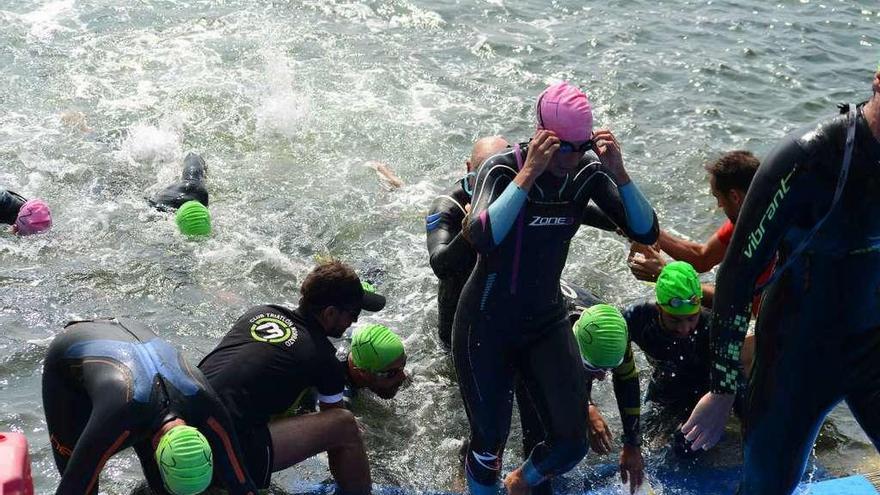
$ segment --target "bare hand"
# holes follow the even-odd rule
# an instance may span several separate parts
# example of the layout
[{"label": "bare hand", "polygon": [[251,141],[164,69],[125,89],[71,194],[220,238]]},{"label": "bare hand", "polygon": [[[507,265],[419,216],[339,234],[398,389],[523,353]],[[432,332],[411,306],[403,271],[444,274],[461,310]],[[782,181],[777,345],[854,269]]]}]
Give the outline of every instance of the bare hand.
[{"label": "bare hand", "polygon": [[594,148],[601,163],[613,173],[618,185],[623,185],[631,181],[624,167],[621,148],[616,138],[610,130],[606,129],[599,129],[594,132],[592,138],[594,142]]},{"label": "bare hand", "polygon": [[547,168],[553,155],[556,153],[560,145],[560,139],[551,131],[542,129],[537,131],[529,145],[528,152],[523,168],[524,171],[528,171],[533,173],[535,177],[541,175]]},{"label": "bare hand", "polygon": [[637,446],[624,445],[620,458],[620,472],[622,483],[629,483],[630,493],[635,494],[644,481],[644,460],[639,447]]},{"label": "bare hand", "polygon": [[707,450],[715,445],[720,439],[734,401],[734,394],[718,394],[710,392],[702,397],[695,407],[686,423],[682,426],[681,430],[685,437],[691,444],[691,449],[695,451],[700,449]]},{"label": "bare hand", "polygon": [[588,408],[588,426],[590,446],[595,453],[602,455],[607,454],[611,451],[612,441],[612,437],[611,432],[606,422],[602,416],[597,406],[590,404]]},{"label": "bare hand", "polygon": [[655,282],[666,263],[661,254],[658,250],[651,246],[635,243],[633,243],[627,258],[627,263],[634,276],[639,280],[651,282]]}]

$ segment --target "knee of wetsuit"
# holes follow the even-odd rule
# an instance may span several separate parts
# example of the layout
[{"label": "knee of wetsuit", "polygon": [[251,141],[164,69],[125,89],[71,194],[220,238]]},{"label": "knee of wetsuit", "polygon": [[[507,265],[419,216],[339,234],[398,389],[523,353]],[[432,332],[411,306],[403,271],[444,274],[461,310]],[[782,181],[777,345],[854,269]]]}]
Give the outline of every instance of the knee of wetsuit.
[{"label": "knee of wetsuit", "polygon": [[546,474],[553,475],[564,473],[572,469],[587,455],[588,449],[588,444],[586,434],[583,438],[573,439],[569,439],[561,441],[556,441],[552,444],[550,457],[556,461],[554,466],[550,466],[551,471]]}]

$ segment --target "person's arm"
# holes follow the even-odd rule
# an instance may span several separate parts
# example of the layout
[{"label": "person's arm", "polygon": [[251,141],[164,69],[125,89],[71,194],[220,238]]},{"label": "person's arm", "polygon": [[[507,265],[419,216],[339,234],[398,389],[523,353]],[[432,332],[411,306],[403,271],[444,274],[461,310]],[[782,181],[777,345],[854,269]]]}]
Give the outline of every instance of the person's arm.
[{"label": "person's arm", "polygon": [[701,273],[709,271],[723,260],[727,248],[721,241],[716,233],[711,236],[706,243],[699,243],[679,238],[661,229],[657,243],[661,250],[674,259],[690,263],[697,272]]},{"label": "person's arm", "polygon": [[741,349],[747,332],[755,284],[758,277],[775,254],[781,240],[793,223],[793,219],[798,213],[811,211],[810,202],[823,203],[828,201],[833,191],[826,191],[827,198],[819,198],[815,189],[806,193],[805,174],[797,172],[796,164],[806,162],[807,156],[796,140],[789,137],[769,155],[756,174],[739,215],[736,229],[716,279],[716,290],[710,329],[713,363],[710,369],[710,392],[701,398],[682,430],[692,449],[710,448],[719,440],[731,408],[741,375]]},{"label": "person's arm", "polygon": [[582,224],[602,230],[612,232],[620,231],[620,227],[609,218],[599,207],[591,203],[585,207],[581,221]]},{"label": "person's arm", "polygon": [[631,344],[628,343],[623,363],[613,370],[613,381],[615,397],[617,401],[624,432],[623,441],[623,448],[620,458],[621,480],[625,483],[629,482],[631,494],[635,492],[642,483],[644,478],[644,462],[640,448],[641,443],[640,430],[640,403],[641,399],[638,372],[635,362]]},{"label": "person's arm", "polygon": [[529,145],[522,168],[517,171],[515,161],[511,164],[511,158],[516,152],[497,155],[483,164],[480,168],[475,186],[471,212],[466,216],[463,227],[466,231],[466,237],[478,252],[485,253],[493,251],[507,236],[526,202],[528,193],[535,181],[546,169],[553,154],[559,147],[559,140],[551,131],[539,130]]},{"label": "person's arm", "polygon": [[614,369],[612,375],[614,392],[617,402],[623,428],[623,443],[632,446],[641,446],[640,427],[640,387],[637,367],[635,362],[631,344],[628,344],[622,364]]},{"label": "person's arm", "polygon": [[[596,168],[589,179],[590,183],[590,197],[607,217],[622,230],[625,236],[638,243],[650,245],[656,241],[659,230],[659,225],[656,216],[648,205],[649,214],[643,209],[641,200],[637,199],[641,194],[634,194],[634,185],[630,182],[631,187],[627,188],[630,192],[628,195],[623,193],[610,172],[603,165],[595,164]],[[644,221],[644,215],[650,215],[648,222]],[[644,224],[649,225],[646,231]],[[628,207],[627,202],[631,203]]]},{"label": "person's arm", "polygon": [[152,446],[152,439],[148,437],[133,445],[133,447],[139,460],[145,477],[151,493],[158,495],[171,495],[165,488]]},{"label": "person's arm", "polygon": [[26,199],[14,192],[5,190],[0,190],[0,223],[3,223],[11,225],[15,223],[17,219],[19,211],[26,201]]},{"label": "person's arm", "polygon": [[450,196],[440,196],[434,200],[430,211],[426,218],[427,244],[430,265],[437,277],[446,277],[463,270],[463,262],[472,264],[475,256],[472,246],[466,241],[461,233],[462,221],[465,215],[464,206]]}]

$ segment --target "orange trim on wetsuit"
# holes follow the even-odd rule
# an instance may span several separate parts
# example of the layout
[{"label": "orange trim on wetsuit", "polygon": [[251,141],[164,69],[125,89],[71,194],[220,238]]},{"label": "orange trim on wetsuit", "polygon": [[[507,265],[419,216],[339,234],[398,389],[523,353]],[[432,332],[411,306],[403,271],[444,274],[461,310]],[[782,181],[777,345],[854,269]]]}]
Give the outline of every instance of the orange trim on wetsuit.
[{"label": "orange trim on wetsuit", "polygon": [[91,493],[104,466],[111,456],[116,453],[130,435],[130,431],[125,430],[104,453],[101,457],[91,478],[90,482],[87,487],[86,493]]},{"label": "orange trim on wetsuit", "polygon": [[206,422],[207,424],[220,438],[226,451],[235,473],[236,477],[240,483],[245,481],[245,475],[232,444],[229,435],[219,422],[214,417],[209,417]]}]

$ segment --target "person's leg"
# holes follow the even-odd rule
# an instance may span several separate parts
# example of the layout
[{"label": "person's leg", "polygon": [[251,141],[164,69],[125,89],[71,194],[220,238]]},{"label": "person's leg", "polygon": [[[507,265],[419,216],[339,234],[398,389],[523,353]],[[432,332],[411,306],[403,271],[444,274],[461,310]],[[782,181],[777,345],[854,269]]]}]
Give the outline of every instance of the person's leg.
[{"label": "person's leg", "polygon": [[837,379],[843,371],[840,359],[843,340],[830,337],[836,327],[830,316],[823,313],[824,306],[814,304],[806,296],[787,287],[788,280],[782,280],[775,296],[765,299],[756,334],[757,340],[755,363],[750,380],[744,419],[745,435],[743,479],[739,493],[754,495],[774,495],[791,493],[801,479],[821,423],[832,407],[843,398],[843,390]]},{"label": "person's leg", "polygon": [[523,473],[529,486],[536,486],[550,477],[567,472],[581,461],[588,451],[587,424],[588,405],[586,387],[586,376],[581,365],[580,354],[567,320],[563,318],[551,324],[552,328],[546,331],[539,337],[523,346],[521,358],[518,362],[525,387],[534,404],[546,434],[545,440],[534,447],[523,466]]},{"label": "person's leg", "polygon": [[66,368],[56,357],[57,353],[50,347],[44,366],[42,381],[43,404],[52,451],[59,473],[63,474],[70,459],[74,448],[83,431],[88,423],[92,410],[92,404],[87,394],[78,386],[71,382],[65,374]]},{"label": "person's leg", "polygon": [[880,364],[880,328],[874,328],[860,335],[852,336],[848,341],[848,347],[851,351],[852,355],[848,365],[848,378],[842,381],[851,385],[846,400],[855,418],[871,440],[876,449],[880,452]]},{"label": "person's leg", "polygon": [[[517,379],[515,387],[516,398],[521,424],[523,449],[522,456],[525,460],[538,444],[544,441],[546,434],[539,415],[538,414],[534,402],[528,392],[521,379]],[[547,480],[542,483],[532,488],[531,495],[548,495],[552,494],[552,485],[550,480]]]},{"label": "person's leg", "polygon": [[465,469],[471,495],[497,492],[502,453],[509,433],[512,410],[514,371],[509,361],[507,346],[507,340],[498,336],[516,330],[511,326],[506,327],[504,332],[499,331],[499,321],[493,321],[496,327],[489,327],[489,319],[478,315],[473,318],[463,316],[461,309],[456,314],[456,321],[453,332],[453,356],[461,392],[470,424],[471,435],[465,461]]},{"label": "person's leg", "polygon": [[350,411],[339,408],[275,421],[269,424],[273,453],[273,462],[272,471],[278,471],[294,465],[321,452],[327,452],[331,472],[343,493],[362,494],[370,493],[371,482],[369,465],[361,433],[356,419]]}]

